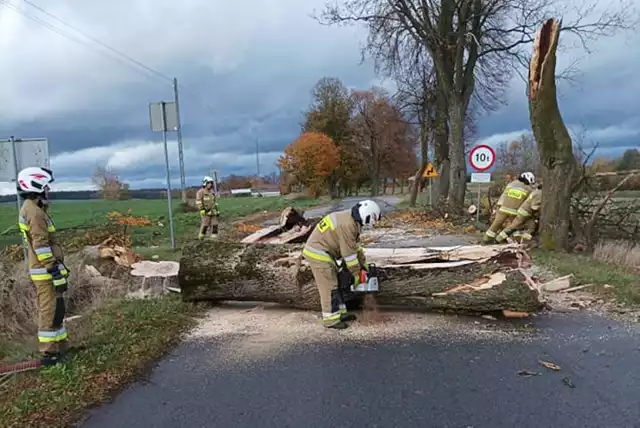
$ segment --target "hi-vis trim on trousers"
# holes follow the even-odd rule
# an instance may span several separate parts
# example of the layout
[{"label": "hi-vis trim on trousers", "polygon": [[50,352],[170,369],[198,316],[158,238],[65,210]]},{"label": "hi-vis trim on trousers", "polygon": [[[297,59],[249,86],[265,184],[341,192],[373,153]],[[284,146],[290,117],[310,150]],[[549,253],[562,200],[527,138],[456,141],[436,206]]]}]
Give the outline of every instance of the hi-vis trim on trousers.
[{"label": "hi-vis trim on trousers", "polygon": [[44,343],[49,343],[58,342],[67,339],[68,335],[65,327],[63,327],[56,331],[38,331],[38,336],[39,342]]}]

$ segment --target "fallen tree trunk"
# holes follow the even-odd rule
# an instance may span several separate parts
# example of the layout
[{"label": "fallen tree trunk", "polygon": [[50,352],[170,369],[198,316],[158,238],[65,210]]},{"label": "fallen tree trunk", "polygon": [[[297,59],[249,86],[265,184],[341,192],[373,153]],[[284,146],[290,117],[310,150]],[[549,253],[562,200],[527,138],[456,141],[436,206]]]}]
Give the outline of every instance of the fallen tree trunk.
[{"label": "fallen tree trunk", "polygon": [[[444,248],[382,249],[378,248],[365,250],[368,262],[377,264],[380,278],[380,291],[377,295],[378,303],[432,309],[451,309],[481,312],[507,310],[532,313],[541,307],[538,290],[528,285],[516,267],[522,251],[517,245],[488,247],[477,246]],[[184,249],[178,279],[184,301],[207,300],[219,301],[226,300],[275,302],[301,309],[320,310],[319,297],[308,263],[300,257],[301,246],[293,245],[244,244],[220,241],[192,243]]]}]

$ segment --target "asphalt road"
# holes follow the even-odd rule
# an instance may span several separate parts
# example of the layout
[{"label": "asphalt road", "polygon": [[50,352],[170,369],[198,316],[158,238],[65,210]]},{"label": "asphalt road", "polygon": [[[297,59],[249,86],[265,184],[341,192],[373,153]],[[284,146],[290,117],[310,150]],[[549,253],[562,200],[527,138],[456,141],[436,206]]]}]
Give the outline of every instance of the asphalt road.
[{"label": "asphalt road", "polygon": [[[83,426],[88,428],[135,427],[250,427],[273,428],[294,427],[435,427],[439,428],[554,427],[640,427],[640,339],[637,333],[606,319],[587,315],[552,314],[534,318],[535,332],[526,333],[527,341],[452,339],[442,332],[431,334],[427,331],[410,340],[342,341],[338,343],[316,344],[300,343],[270,358],[256,358],[244,365],[229,364],[222,351],[234,339],[224,338],[202,342],[185,342],[156,367],[147,382],[137,383],[118,396],[114,402],[92,411]],[[488,329],[492,321],[462,320],[471,329]],[[537,360],[545,360],[562,366],[557,372],[542,368]],[[515,322],[494,322],[494,328],[509,329]],[[537,376],[525,377],[517,373],[522,370],[540,372]]]}]

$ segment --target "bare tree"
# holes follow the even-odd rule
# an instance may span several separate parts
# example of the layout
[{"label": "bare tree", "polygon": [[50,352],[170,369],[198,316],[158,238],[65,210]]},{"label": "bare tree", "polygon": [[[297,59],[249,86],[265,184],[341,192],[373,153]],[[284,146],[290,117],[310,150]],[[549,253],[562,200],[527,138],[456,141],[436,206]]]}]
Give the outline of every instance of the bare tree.
[{"label": "bare tree", "polygon": [[[622,3],[610,7],[590,22],[589,17],[595,15],[595,4],[579,9],[573,4],[556,0],[345,0],[336,5],[327,5],[320,21],[330,24],[366,23],[369,29],[368,47],[374,52],[385,52],[379,47],[392,45],[401,48],[414,43],[424,47],[433,63],[437,83],[446,104],[449,129],[450,186],[448,195],[453,208],[460,210],[463,206],[466,183],[465,143],[464,126],[472,99],[482,108],[491,109],[503,100],[503,92],[515,71],[528,61],[528,47],[534,40],[535,32],[549,14],[562,15],[564,11],[572,13],[576,17],[560,29],[575,34],[586,48],[588,40],[599,36],[610,35],[617,29],[628,28],[630,21],[628,4]],[[392,42],[387,41],[391,33],[396,37]]]}]

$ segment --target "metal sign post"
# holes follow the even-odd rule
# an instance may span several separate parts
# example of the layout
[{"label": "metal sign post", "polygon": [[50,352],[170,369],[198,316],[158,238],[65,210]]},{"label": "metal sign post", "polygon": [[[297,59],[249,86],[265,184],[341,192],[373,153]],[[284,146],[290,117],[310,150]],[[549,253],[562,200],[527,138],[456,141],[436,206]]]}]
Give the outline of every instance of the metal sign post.
[{"label": "metal sign post", "polygon": [[433,205],[432,197],[433,199],[432,190],[433,186],[432,185],[433,178],[438,177],[438,173],[436,169],[433,164],[429,162],[423,174],[423,177],[429,179],[428,190],[428,205],[431,209]]},{"label": "metal sign post", "polygon": [[[37,166],[49,168],[50,164],[48,145],[48,140],[45,138],[29,138],[23,139],[12,136],[8,139],[0,140],[0,182],[17,183],[17,176],[20,170],[29,167]],[[16,189],[16,203],[18,214],[21,208],[22,200]],[[23,250],[25,261],[27,260],[27,248],[23,243]]]},{"label": "metal sign post", "polygon": [[[495,163],[496,159],[496,154],[493,148],[487,145],[477,145],[469,152],[469,162],[472,168],[478,172],[471,174],[471,183],[490,183],[491,181],[491,174],[484,172],[489,170]],[[481,209],[481,186],[478,184],[478,203],[476,217],[478,222]]]},{"label": "metal sign post", "polygon": [[172,201],[170,175],[170,169],[167,140],[167,131],[174,131],[178,129],[177,109],[175,103],[161,102],[157,103],[150,103],[149,108],[150,114],[151,130],[155,132],[162,132],[165,156],[166,180],[168,211],[170,226],[170,236],[172,249],[176,248],[175,242],[174,227],[172,211]]}]

